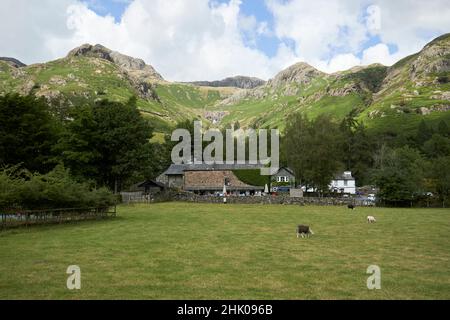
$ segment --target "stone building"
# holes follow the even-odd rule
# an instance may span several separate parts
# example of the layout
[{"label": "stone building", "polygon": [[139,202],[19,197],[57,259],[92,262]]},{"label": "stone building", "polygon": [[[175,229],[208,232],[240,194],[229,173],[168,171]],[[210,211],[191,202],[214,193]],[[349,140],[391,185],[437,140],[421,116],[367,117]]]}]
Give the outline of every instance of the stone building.
[{"label": "stone building", "polygon": [[172,188],[177,188],[186,191],[194,192],[200,194],[217,194],[222,193],[225,185],[227,193],[240,194],[254,194],[263,192],[265,186],[257,186],[246,183],[242,181],[237,177],[236,172],[240,170],[254,170],[259,172],[261,165],[216,164],[212,165],[200,164],[188,164],[178,165],[172,164],[166,171],[157,178],[157,181],[163,183]]}]

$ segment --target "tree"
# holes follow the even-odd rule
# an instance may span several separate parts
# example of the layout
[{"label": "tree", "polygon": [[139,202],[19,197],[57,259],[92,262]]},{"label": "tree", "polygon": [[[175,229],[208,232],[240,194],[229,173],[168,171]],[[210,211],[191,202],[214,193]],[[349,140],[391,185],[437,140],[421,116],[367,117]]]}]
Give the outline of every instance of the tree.
[{"label": "tree", "polygon": [[429,140],[425,142],[422,148],[425,153],[428,157],[429,158],[436,158],[445,156],[450,155],[450,138],[446,138],[446,137],[439,134],[433,134],[433,135]]},{"label": "tree", "polygon": [[306,151],[309,146],[309,126],[310,124],[307,118],[300,113],[289,119],[285,130],[285,134],[282,140],[282,150],[288,166],[293,170],[298,184],[305,185],[308,183],[306,174],[305,174],[309,164],[308,161],[308,156]]},{"label": "tree", "polygon": [[443,120],[441,120],[438,125],[438,129],[437,132],[441,135],[445,137],[450,138],[450,128],[447,123]]},{"label": "tree", "polygon": [[422,146],[423,144],[431,138],[434,132],[432,127],[428,126],[428,124],[423,120],[422,120],[419,125],[417,129],[416,138],[415,136],[416,143],[418,147]]},{"label": "tree", "polygon": [[16,94],[9,94],[5,96],[0,96],[0,166],[21,164],[25,168],[31,171],[43,172],[44,173],[52,169],[54,165],[54,156],[52,152],[52,146],[56,143],[59,133],[59,128],[57,123],[53,118],[45,101],[31,96],[20,96]]},{"label": "tree", "polygon": [[423,194],[424,190],[424,184],[426,175],[425,172],[426,164],[419,151],[406,146],[406,147],[395,149],[391,149],[383,147],[380,151],[376,159],[376,167],[373,173],[373,180],[380,190],[378,197],[384,201],[390,203],[411,203],[419,195]]},{"label": "tree", "polygon": [[144,167],[150,165],[151,146],[149,141],[152,137],[153,131],[147,121],[142,118],[136,106],[136,99],[132,99],[126,104],[104,100],[79,108],[73,112],[73,120],[67,124],[67,130],[58,145],[63,161],[72,171],[76,176],[94,179],[98,184],[107,186],[117,191],[126,180]]},{"label": "tree", "polygon": [[329,117],[325,115],[320,116],[314,120],[310,121],[301,114],[297,114],[288,123],[286,129],[283,148],[286,155],[288,165],[294,172],[298,182],[302,185],[315,188],[321,193],[328,191],[329,185],[334,176],[342,167],[341,158],[342,160],[342,135],[338,125]]},{"label": "tree", "polygon": [[369,180],[369,171],[373,164],[373,156],[374,144],[372,139],[367,132],[365,126],[356,120],[354,112],[352,113],[344,119],[341,124],[341,129],[343,136],[343,158],[342,160],[346,167],[346,169],[351,171],[356,179],[358,185],[365,185]]},{"label": "tree", "polygon": [[445,157],[441,157],[433,160],[432,165],[432,176],[434,183],[435,191],[439,197],[444,207],[446,202],[450,199],[450,156]]}]

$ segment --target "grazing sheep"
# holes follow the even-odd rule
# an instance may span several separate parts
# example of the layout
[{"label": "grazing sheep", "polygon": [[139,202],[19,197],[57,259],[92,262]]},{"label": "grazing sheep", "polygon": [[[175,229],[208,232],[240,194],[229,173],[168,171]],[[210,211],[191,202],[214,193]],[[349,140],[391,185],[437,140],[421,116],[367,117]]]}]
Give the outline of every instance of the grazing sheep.
[{"label": "grazing sheep", "polygon": [[298,239],[301,235],[302,238],[306,237],[304,236],[309,237],[310,235],[314,235],[314,233],[310,227],[308,226],[302,225],[298,225],[297,230],[297,237]]},{"label": "grazing sheep", "polygon": [[354,210],[355,208],[356,207],[352,204],[349,204],[348,207],[348,209],[350,209]]},{"label": "grazing sheep", "polygon": [[375,217],[371,216],[368,216],[367,219],[368,223],[375,223],[376,221]]}]

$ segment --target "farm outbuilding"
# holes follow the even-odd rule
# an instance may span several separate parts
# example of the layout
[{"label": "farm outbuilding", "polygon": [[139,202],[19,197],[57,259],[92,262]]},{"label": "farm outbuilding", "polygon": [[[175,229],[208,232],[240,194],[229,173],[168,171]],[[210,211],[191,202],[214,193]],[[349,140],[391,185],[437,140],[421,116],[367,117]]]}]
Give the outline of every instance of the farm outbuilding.
[{"label": "farm outbuilding", "polygon": [[153,194],[161,192],[165,190],[166,188],[167,187],[163,184],[152,180],[147,180],[137,185],[137,187],[138,189],[143,191],[146,194]]}]

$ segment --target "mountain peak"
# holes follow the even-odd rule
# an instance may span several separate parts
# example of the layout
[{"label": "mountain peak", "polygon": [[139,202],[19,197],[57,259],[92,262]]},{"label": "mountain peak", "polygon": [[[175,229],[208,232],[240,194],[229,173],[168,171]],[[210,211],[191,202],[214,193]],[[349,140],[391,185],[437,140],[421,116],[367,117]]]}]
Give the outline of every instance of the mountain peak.
[{"label": "mountain peak", "polygon": [[252,89],[265,84],[265,81],[255,77],[239,76],[235,76],[233,77],[229,77],[225,79],[218,81],[196,81],[190,83],[198,86],[217,87],[234,87],[244,89]]},{"label": "mountain peak", "polygon": [[67,57],[80,57],[80,56],[104,59],[113,63],[126,72],[137,78],[141,81],[164,81],[163,77],[150,65],[148,65],[141,59],[128,56],[116,51],[111,50],[100,44],[93,45],[89,44],[84,44],[70,51]]},{"label": "mountain peak", "polygon": [[316,69],[310,65],[304,62],[299,62],[282,71],[276,75],[273,79],[269,81],[273,86],[278,87],[284,84],[288,83],[307,84],[311,82],[315,78],[326,74]]},{"label": "mountain peak", "polygon": [[16,68],[18,68],[25,67],[27,65],[14,58],[6,57],[0,57],[0,61],[3,61]]}]

